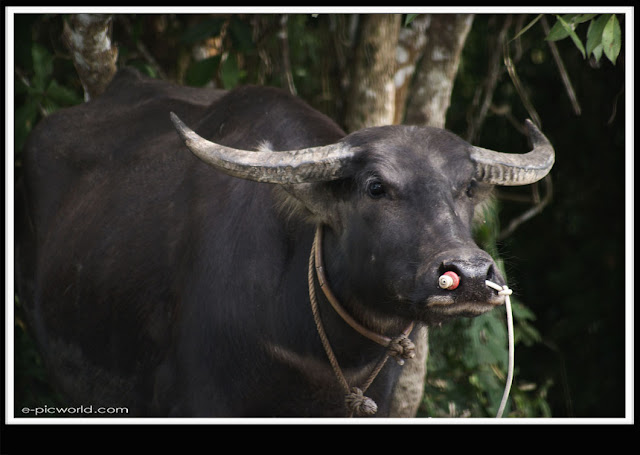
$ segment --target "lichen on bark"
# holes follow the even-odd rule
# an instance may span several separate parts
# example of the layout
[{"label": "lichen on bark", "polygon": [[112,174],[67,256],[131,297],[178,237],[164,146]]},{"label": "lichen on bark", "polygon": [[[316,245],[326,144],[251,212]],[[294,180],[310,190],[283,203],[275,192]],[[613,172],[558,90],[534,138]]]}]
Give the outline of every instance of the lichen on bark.
[{"label": "lichen on bark", "polygon": [[116,64],[118,53],[117,48],[111,44],[111,29],[112,19],[111,15],[99,14],[76,14],[70,16],[68,21],[64,22],[63,36],[65,43],[71,54],[72,58],[85,92],[85,102],[100,95],[111,81],[117,69]]},{"label": "lichen on bark", "polygon": [[421,62],[414,79],[411,94],[406,107],[405,123],[409,124],[434,126],[444,128],[446,115],[450,102],[451,94],[460,59],[460,55],[473,20],[473,14],[432,14],[428,32],[428,37]]},{"label": "lichen on bark", "polygon": [[354,69],[345,123],[348,131],[355,131],[366,127],[392,124],[395,110],[395,90],[393,79],[395,73],[396,61],[395,55],[401,18],[400,14],[373,14],[363,16],[361,23],[361,38],[355,51]]}]

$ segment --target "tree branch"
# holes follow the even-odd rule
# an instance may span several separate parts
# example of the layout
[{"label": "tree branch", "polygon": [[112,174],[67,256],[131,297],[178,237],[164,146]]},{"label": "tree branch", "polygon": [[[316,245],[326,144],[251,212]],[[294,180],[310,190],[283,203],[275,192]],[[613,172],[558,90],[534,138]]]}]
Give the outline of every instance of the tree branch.
[{"label": "tree branch", "polygon": [[510,45],[506,40],[503,44],[503,49],[504,61],[507,71],[522,102],[530,117],[535,124],[539,126],[541,125],[540,118],[529,98],[525,89],[518,75],[512,58],[510,54]]},{"label": "tree branch", "polygon": [[546,187],[546,191],[544,197],[540,198],[538,194],[534,192],[534,200],[535,204],[530,208],[515,218],[511,220],[507,227],[499,233],[497,240],[500,241],[510,236],[519,226],[540,213],[550,202],[552,199],[553,192],[552,187],[552,178],[548,175],[542,180]]},{"label": "tree branch", "polygon": [[[574,111],[577,116],[581,115],[581,108],[576,95],[575,91],[569,78],[568,73],[554,41],[547,40],[547,43],[550,49],[561,76],[564,85],[571,102]],[[549,35],[550,29],[546,17],[543,16],[541,22],[545,35]]]},{"label": "tree branch", "polygon": [[[135,39],[135,45],[137,50],[146,62],[152,67],[155,72],[160,78],[165,80],[167,79],[167,75],[152,55],[144,44],[140,39]],[[116,20],[122,24],[125,30],[132,39],[134,35],[132,26],[128,16],[126,15],[117,15]]]},{"label": "tree branch", "polygon": [[296,95],[297,93],[294,83],[292,74],[290,57],[287,25],[288,21],[288,15],[281,15],[280,22],[280,29],[278,35],[280,41],[282,61],[282,70],[287,89],[291,94]]},{"label": "tree branch", "polygon": [[[502,44],[506,41],[507,34],[512,22],[510,14],[505,19],[493,46],[489,59],[487,74],[483,83],[476,93],[472,105],[467,114],[468,124],[466,135],[466,140],[471,143],[475,143],[479,135],[483,123],[492,104],[493,96],[498,82],[505,69],[501,65]],[[480,101],[481,94],[483,94],[481,104]]]}]

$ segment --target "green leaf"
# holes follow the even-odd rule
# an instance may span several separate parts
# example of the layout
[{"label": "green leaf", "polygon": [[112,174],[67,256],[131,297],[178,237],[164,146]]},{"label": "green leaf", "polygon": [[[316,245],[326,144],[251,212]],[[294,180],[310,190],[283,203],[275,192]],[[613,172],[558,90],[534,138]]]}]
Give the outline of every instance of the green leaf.
[{"label": "green leaf", "polygon": [[193,26],[187,27],[185,31],[180,38],[180,41],[185,44],[193,44],[211,37],[219,36],[223,24],[225,19],[219,18],[210,18],[212,19],[205,20]]},{"label": "green leaf", "polygon": [[607,23],[607,22],[611,16],[610,14],[605,14],[607,15],[602,15],[590,23],[587,34],[587,42],[586,46],[587,56],[590,56],[594,51],[601,43],[602,39],[602,34]]},{"label": "green leaf", "polygon": [[603,48],[602,44],[600,44],[593,49],[593,55],[597,63],[598,62],[599,62],[603,52]]},{"label": "green leaf", "polygon": [[570,22],[574,24],[577,24],[586,22],[594,18],[598,14],[583,14],[579,15],[575,16],[577,17],[572,18]]},{"label": "green leaf", "polygon": [[55,101],[50,98],[46,97],[43,97],[41,104],[42,112],[45,117],[57,111],[60,107]]},{"label": "green leaf", "polygon": [[586,48],[587,56],[591,55],[596,47],[601,44],[602,34],[608,15],[602,15],[597,19],[593,20],[589,25],[587,33],[587,37]]},{"label": "green leaf", "polygon": [[519,302],[512,298],[512,309],[514,320],[520,321],[531,320],[535,320],[536,318],[533,312],[528,308]]},{"label": "green leaf", "polygon": [[52,80],[49,85],[46,92],[46,96],[60,106],[70,106],[83,103],[83,99],[76,93],[72,90],[66,87],[60,85],[54,80]]},{"label": "green leaf", "polygon": [[185,78],[187,85],[196,86],[203,86],[215,78],[216,73],[218,69],[221,57],[219,55],[211,57],[192,63],[188,69]]},{"label": "green leaf", "polygon": [[540,342],[542,338],[539,332],[530,324],[526,322],[522,322],[517,325],[515,332],[514,340],[517,345],[521,343],[527,346],[531,346],[535,344]]},{"label": "green leaf", "polygon": [[560,16],[556,15],[557,19],[558,19],[550,31],[546,39],[549,41],[556,41],[561,40],[569,36],[571,36],[574,41],[579,39],[575,33],[575,30],[578,24],[591,20],[597,14],[584,14],[580,15],[574,14],[565,14],[567,15]]},{"label": "green leaf", "polygon": [[545,40],[552,41],[558,41],[568,37],[572,29],[566,25],[571,15],[565,15],[561,20],[560,16],[556,16],[557,20],[547,36]]},{"label": "green leaf", "polygon": [[37,100],[27,99],[27,102],[23,105],[16,109],[15,119],[14,120],[16,129],[21,128],[21,127],[28,131],[34,126],[34,122],[38,114],[38,107]]},{"label": "green leaf", "polygon": [[511,41],[515,40],[523,34],[533,26],[543,15],[544,14],[540,14],[536,17],[524,27],[523,27],[521,31],[516,34],[512,39]]},{"label": "green leaf", "polygon": [[16,96],[26,94],[28,93],[28,87],[22,77],[15,75],[14,80],[14,95]]},{"label": "green leaf", "polygon": [[404,25],[405,27],[409,25],[419,14],[407,14],[405,18]]},{"label": "green leaf", "polygon": [[229,30],[233,47],[236,51],[242,53],[251,51],[254,47],[252,36],[253,31],[249,24],[234,17],[229,26]]},{"label": "green leaf", "polygon": [[608,59],[614,64],[621,50],[621,30],[620,25],[616,16],[613,14],[606,24],[602,34],[602,40],[603,50]]},{"label": "green leaf", "polygon": [[[135,58],[127,60],[126,56],[123,60],[127,61],[127,65],[136,69],[143,74],[148,76],[152,78],[158,79],[159,75],[154,67],[145,61]],[[121,55],[119,50],[119,57]]]},{"label": "green leaf", "polygon": [[224,88],[229,90],[237,86],[241,77],[241,73],[239,68],[236,54],[229,54],[227,58],[222,62],[220,70],[220,77],[222,81]]},{"label": "green leaf", "polygon": [[586,56],[585,50],[581,41],[575,32],[572,25],[566,22],[562,17],[558,16],[558,20],[562,25],[567,33],[581,53],[584,59]]},{"label": "green leaf", "polygon": [[33,86],[36,90],[44,91],[46,86],[46,82],[50,77],[53,71],[53,57],[46,48],[38,44],[34,44],[32,48],[32,55],[34,71]]},{"label": "green leaf", "polygon": [[577,14],[566,14],[562,16],[562,18],[566,23],[570,23],[573,25],[574,20],[580,15]]},{"label": "green leaf", "polygon": [[15,143],[14,146],[16,151],[21,150],[29,133],[35,124],[38,116],[38,101],[33,98],[27,98],[25,103],[16,109],[15,113],[14,124]]}]

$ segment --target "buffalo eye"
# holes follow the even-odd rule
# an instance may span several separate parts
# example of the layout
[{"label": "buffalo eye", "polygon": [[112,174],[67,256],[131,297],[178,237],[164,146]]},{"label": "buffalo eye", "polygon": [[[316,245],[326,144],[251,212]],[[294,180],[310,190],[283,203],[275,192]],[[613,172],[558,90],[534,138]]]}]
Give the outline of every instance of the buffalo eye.
[{"label": "buffalo eye", "polygon": [[373,180],[368,183],[367,190],[369,196],[373,198],[379,198],[385,195],[386,191],[384,186],[382,182],[378,180]]}]

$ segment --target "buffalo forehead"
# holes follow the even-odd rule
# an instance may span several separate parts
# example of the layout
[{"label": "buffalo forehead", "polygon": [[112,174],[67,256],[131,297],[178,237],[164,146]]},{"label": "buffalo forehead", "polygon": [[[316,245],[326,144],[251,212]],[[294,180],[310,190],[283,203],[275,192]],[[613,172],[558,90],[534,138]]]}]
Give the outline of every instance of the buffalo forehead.
[{"label": "buffalo forehead", "polygon": [[469,159],[471,145],[452,133],[438,128],[394,125],[367,129],[349,136],[346,141],[364,151],[361,161],[364,168],[372,166],[376,171],[394,174],[400,174],[403,180],[414,175],[417,179],[448,175],[453,178],[458,177],[464,178],[471,175],[474,167]]}]

